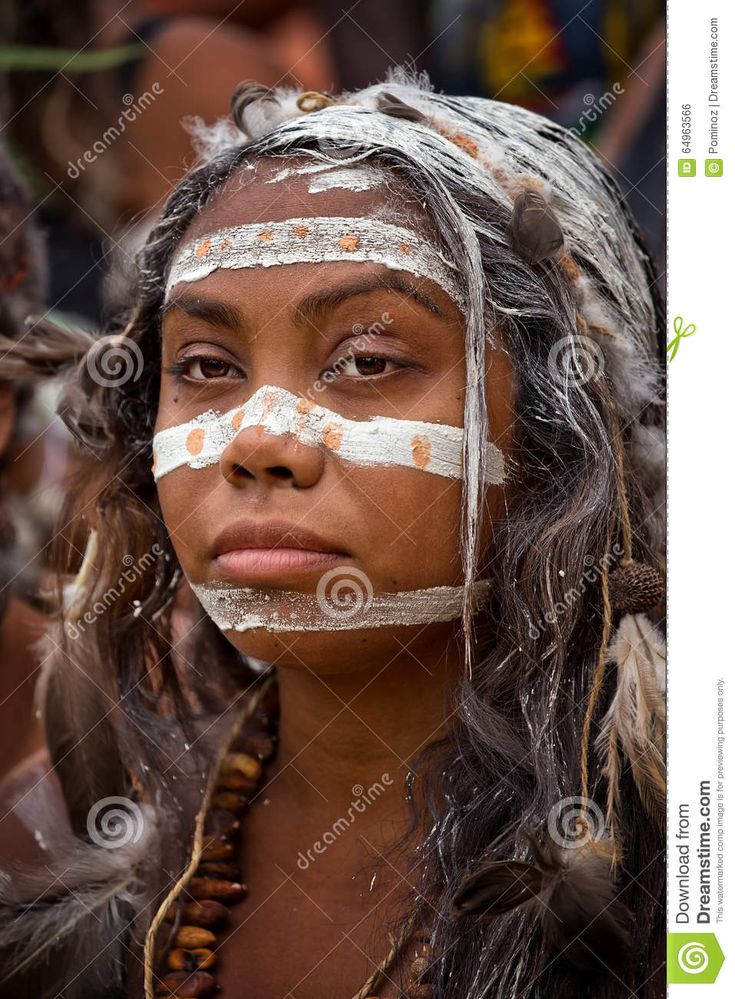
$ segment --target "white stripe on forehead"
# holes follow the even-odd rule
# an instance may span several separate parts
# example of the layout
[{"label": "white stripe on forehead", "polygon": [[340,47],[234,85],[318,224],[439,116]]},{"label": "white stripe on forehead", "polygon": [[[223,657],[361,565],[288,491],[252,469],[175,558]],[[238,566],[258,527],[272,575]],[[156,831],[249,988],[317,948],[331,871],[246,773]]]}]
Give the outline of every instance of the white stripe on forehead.
[{"label": "white stripe on forehead", "polygon": [[232,269],[279,266],[297,263],[319,263],[329,261],[354,261],[379,263],[390,269],[405,271],[435,282],[462,308],[464,299],[452,264],[443,257],[437,246],[410,229],[371,218],[331,217],[299,218],[229,227],[201,237],[183,247],[175,257],[166,286],[166,295],[176,283],[202,280],[219,268]]},{"label": "white stripe on forehead", "polygon": [[[192,589],[207,614],[221,630],[243,632],[258,628],[277,633],[291,632],[338,631],[427,624],[455,620],[462,615],[464,587],[445,586],[395,593],[361,594],[354,605],[339,604],[339,595],[314,595],[291,591],[225,587],[209,584],[195,584],[190,582]],[[490,581],[478,581],[472,586],[473,602],[477,608],[490,591]],[[349,566],[344,578],[349,579]]]},{"label": "white stripe on forehead", "polygon": [[[436,423],[379,417],[363,421],[353,421],[279,387],[263,385],[247,402],[223,414],[208,411],[185,423],[158,432],[153,438],[154,476],[156,480],[183,465],[201,468],[217,463],[225,449],[242,429],[257,426],[274,435],[290,435],[303,444],[324,448],[342,460],[362,466],[404,466],[450,478],[462,479],[463,428]],[[505,479],[503,453],[489,441],[486,445],[487,483],[500,485]]]}]

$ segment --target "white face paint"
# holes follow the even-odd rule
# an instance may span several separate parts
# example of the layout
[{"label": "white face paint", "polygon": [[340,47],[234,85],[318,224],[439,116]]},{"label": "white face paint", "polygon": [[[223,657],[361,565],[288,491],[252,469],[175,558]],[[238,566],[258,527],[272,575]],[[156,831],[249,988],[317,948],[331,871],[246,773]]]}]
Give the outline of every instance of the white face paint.
[{"label": "white face paint", "polygon": [[385,177],[381,172],[373,168],[361,167],[352,167],[350,168],[335,169],[318,174],[311,180],[308,189],[308,194],[316,194],[326,192],[335,189],[343,189],[357,192],[371,189],[385,182]]},{"label": "white face paint", "polygon": [[[455,620],[462,616],[464,587],[443,586],[406,592],[373,594],[366,576],[346,565],[342,570],[332,570],[331,587],[319,586],[315,595],[286,591],[223,587],[209,584],[190,584],[205,611],[221,630],[241,632],[261,628],[274,633],[339,631],[425,624]],[[474,605],[478,608],[489,591],[489,581],[480,581],[473,586]],[[341,591],[347,589],[353,599],[344,599]],[[361,582],[361,586],[350,585],[355,577]]]},{"label": "white face paint", "polygon": [[197,282],[220,268],[232,269],[279,266],[296,263],[318,263],[330,261],[376,262],[394,270],[402,270],[433,281],[462,307],[463,298],[454,267],[441,253],[438,247],[407,228],[370,218],[334,217],[300,218],[230,227],[202,237],[184,247],[175,257],[167,283],[166,294],[179,282]]},{"label": "white face paint", "polygon": [[[274,435],[289,435],[302,444],[322,448],[349,463],[365,466],[402,466],[450,478],[462,479],[463,428],[436,423],[380,417],[362,421],[349,420],[330,410],[276,386],[262,386],[246,403],[223,414],[208,411],[185,423],[158,432],[153,438],[154,476],[156,480],[183,465],[199,469],[217,463],[225,449],[242,429],[257,426]],[[500,485],[505,479],[503,453],[489,441],[486,445],[486,482]]]}]

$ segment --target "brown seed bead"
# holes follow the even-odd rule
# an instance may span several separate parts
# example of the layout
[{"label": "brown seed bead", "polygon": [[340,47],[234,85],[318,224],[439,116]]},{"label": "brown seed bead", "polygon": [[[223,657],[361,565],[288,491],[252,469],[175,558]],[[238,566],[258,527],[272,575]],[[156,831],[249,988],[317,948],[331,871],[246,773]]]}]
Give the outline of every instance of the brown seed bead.
[{"label": "brown seed bead", "polygon": [[205,900],[210,899],[231,905],[243,899],[247,892],[246,886],[240,883],[210,878],[193,877],[189,883],[188,888],[189,894],[196,900]]},{"label": "brown seed bead", "polygon": [[201,855],[201,861],[218,861],[231,859],[235,853],[234,845],[221,837],[217,837],[209,840],[204,844]]},{"label": "brown seed bead", "polygon": [[211,927],[219,925],[229,920],[230,913],[226,906],[212,899],[206,899],[188,903],[183,907],[182,918],[188,923],[203,927]]},{"label": "brown seed bead", "polygon": [[275,739],[265,732],[254,731],[241,733],[235,740],[232,747],[237,751],[247,753],[255,757],[261,761],[265,761],[271,758],[275,750]]},{"label": "brown seed bead", "polygon": [[209,949],[199,948],[191,950],[177,948],[170,951],[166,958],[167,967],[174,971],[185,971],[189,972],[211,968],[216,962],[216,954]]},{"label": "brown seed bead", "polygon": [[215,807],[219,809],[224,809],[238,815],[242,815],[247,810],[249,802],[246,797],[235,792],[227,791],[222,791],[213,795],[212,802]]},{"label": "brown seed bead", "polygon": [[237,864],[230,862],[221,861],[223,862],[209,862],[201,863],[197,869],[196,876],[203,877],[208,877],[233,881],[239,881],[240,876],[240,872]]},{"label": "brown seed bead", "polygon": [[664,581],[659,571],[650,565],[631,561],[610,573],[609,580],[609,590],[611,603],[618,615],[636,614],[653,608],[663,600],[665,591]]},{"label": "brown seed bead", "polygon": [[212,995],[218,990],[213,977],[205,972],[197,972],[191,973],[183,971],[167,974],[156,988],[156,995],[167,997],[176,997],[176,999],[203,999]]},{"label": "brown seed bead", "polygon": [[217,779],[217,788],[227,790],[236,791],[251,798],[258,786],[257,782],[250,779],[238,772],[234,772],[220,774]]},{"label": "brown seed bead", "polygon": [[245,753],[228,753],[224,759],[222,768],[223,773],[234,772],[240,773],[249,780],[257,781],[262,774],[262,764],[254,757]]},{"label": "brown seed bead", "polygon": [[180,927],[175,936],[174,941],[176,947],[187,949],[194,949],[208,947],[215,943],[216,939],[215,935],[209,930],[201,927],[188,925]]},{"label": "brown seed bead", "polygon": [[231,838],[239,829],[241,824],[239,819],[230,812],[220,809],[213,809],[207,817],[205,835],[208,837],[214,837]]}]

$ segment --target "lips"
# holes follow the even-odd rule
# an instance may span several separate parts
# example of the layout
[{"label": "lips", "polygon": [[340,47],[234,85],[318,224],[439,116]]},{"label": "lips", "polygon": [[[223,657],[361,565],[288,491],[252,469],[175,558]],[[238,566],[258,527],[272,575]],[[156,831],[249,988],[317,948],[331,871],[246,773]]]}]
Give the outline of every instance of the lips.
[{"label": "lips", "polygon": [[318,577],[330,568],[351,562],[350,555],[333,543],[302,527],[285,521],[272,521],[264,523],[243,522],[229,526],[218,535],[212,546],[217,575],[227,582],[242,584],[282,586],[296,586],[311,574]]}]

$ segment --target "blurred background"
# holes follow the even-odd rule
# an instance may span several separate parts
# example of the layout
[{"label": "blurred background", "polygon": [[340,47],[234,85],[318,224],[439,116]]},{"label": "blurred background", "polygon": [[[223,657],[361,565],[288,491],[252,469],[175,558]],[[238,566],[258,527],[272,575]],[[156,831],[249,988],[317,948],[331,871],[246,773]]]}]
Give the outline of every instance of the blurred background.
[{"label": "blurred background", "polygon": [[[183,120],[194,115],[209,123],[228,113],[231,92],[242,79],[328,92],[361,87],[380,80],[392,65],[427,70],[435,87],[449,93],[479,95],[526,106],[573,129],[607,165],[633,210],[663,272],[665,236],[665,0],[319,0],[315,2],[263,0],[2,0],[0,11],[0,333],[21,338],[28,314],[95,328],[120,312],[133,259],[170,189],[195,159]],[[55,386],[0,383],[0,776],[40,743],[32,710],[33,688],[44,653],[37,650],[46,608],[45,576],[51,542],[67,530],[57,522],[60,500],[75,457],[62,423],[54,414]]]}]

